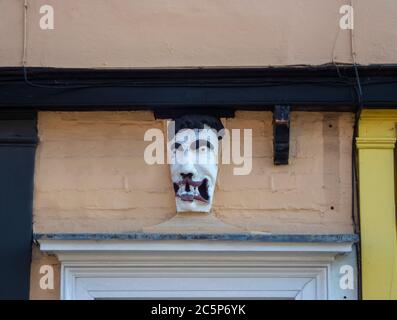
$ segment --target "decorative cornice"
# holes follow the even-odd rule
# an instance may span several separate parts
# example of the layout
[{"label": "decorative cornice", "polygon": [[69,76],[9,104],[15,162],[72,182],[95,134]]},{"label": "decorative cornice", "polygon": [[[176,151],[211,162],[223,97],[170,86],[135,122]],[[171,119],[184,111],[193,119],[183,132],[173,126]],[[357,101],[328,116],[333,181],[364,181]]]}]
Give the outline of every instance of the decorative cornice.
[{"label": "decorative cornice", "polygon": [[396,138],[366,138],[368,137],[362,138],[358,137],[357,139],[356,137],[356,145],[358,149],[393,149],[395,148]]},{"label": "decorative cornice", "polygon": [[397,124],[397,110],[393,109],[376,109],[378,110],[370,109],[363,110],[363,111],[360,117],[361,122],[362,121],[385,121],[396,122]]},{"label": "decorative cornice", "polygon": [[[113,264],[124,261],[135,261],[141,264],[147,253],[156,254],[156,258],[150,258],[152,267],[157,262],[163,264],[167,261],[174,265],[181,264],[186,267],[189,263],[196,265],[203,261],[203,255],[214,262],[225,256],[236,253],[245,253],[245,261],[238,260],[238,264],[248,263],[253,259],[260,259],[266,261],[289,261],[302,259],[302,255],[306,255],[306,259],[317,254],[316,261],[332,261],[337,254],[349,254],[353,249],[354,241],[336,242],[272,242],[250,241],[217,241],[203,240],[155,241],[151,240],[147,241],[121,240],[102,241],[94,240],[39,240],[40,250],[49,253],[56,254],[61,262],[104,261],[109,261]],[[189,256],[181,259],[181,253]]]}]

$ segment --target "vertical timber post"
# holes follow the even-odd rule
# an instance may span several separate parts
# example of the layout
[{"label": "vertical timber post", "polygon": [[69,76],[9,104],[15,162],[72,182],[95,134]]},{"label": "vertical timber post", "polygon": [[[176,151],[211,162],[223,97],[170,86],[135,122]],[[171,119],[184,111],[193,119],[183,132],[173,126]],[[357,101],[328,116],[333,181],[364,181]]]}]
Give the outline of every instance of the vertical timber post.
[{"label": "vertical timber post", "polygon": [[34,161],[37,141],[36,118],[36,112],[11,112],[1,111],[0,116],[0,263],[0,299],[29,299],[29,287],[32,239],[32,216]]}]

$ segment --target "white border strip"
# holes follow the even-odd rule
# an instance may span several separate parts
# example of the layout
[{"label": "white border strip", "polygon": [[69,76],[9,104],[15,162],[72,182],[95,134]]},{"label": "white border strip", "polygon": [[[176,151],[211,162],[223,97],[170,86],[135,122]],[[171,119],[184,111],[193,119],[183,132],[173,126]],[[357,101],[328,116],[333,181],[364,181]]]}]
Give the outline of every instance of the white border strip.
[{"label": "white border strip", "polygon": [[132,252],[136,251],[143,252],[149,252],[154,251],[159,252],[166,252],[170,251],[175,252],[238,252],[311,252],[338,253],[342,254],[352,252],[353,242],[329,243],[292,243],[294,242],[278,243],[251,242],[243,241],[206,241],[197,240],[193,241],[189,240],[167,241],[151,241],[105,240],[98,241],[92,240],[39,240],[41,251],[62,253],[71,252],[77,253],[82,252],[108,253],[115,252]]}]

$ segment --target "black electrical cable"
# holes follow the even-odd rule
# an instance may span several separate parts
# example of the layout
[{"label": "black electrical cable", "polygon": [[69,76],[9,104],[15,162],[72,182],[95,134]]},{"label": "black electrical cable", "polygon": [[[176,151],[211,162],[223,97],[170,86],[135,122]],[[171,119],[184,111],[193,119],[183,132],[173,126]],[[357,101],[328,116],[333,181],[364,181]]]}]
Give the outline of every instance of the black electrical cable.
[{"label": "black electrical cable", "polygon": [[[358,157],[356,145],[356,138],[358,137],[359,123],[364,104],[363,93],[359,74],[358,69],[356,63],[353,65],[356,77],[356,84],[355,88],[357,93],[358,103],[354,121],[352,145],[352,217],[354,225],[354,232],[360,234],[360,210],[359,193],[358,174],[359,176],[358,167]],[[358,290],[360,298],[362,294],[361,271],[361,241],[356,247],[357,258],[358,280]]]},{"label": "black electrical cable", "polygon": [[[33,87],[51,89],[79,89],[105,87],[134,87],[147,85],[147,82],[141,81],[132,81],[128,80],[124,81],[101,82],[97,81],[91,84],[68,84],[57,82],[57,84],[49,85],[34,83],[29,79],[27,67],[23,66],[23,77],[26,84]],[[352,79],[345,77],[341,77],[339,81],[326,79],[322,80],[312,79],[301,81],[303,80],[293,80],[273,81],[275,80],[266,81],[266,79],[260,79],[260,81],[234,82],[228,82],[226,85],[231,86],[235,85],[240,86],[250,86],[254,83],[259,86],[266,87],[271,87],[283,85],[294,85],[317,84],[337,87],[339,86],[352,85]],[[221,84],[213,82],[209,84],[206,80],[205,84],[199,81],[193,81],[189,83],[184,83],[184,86],[204,86],[208,87],[225,86],[225,82]],[[158,81],[156,82],[151,82],[151,85],[155,84],[166,86],[173,86],[174,84],[168,82],[164,83]]]}]

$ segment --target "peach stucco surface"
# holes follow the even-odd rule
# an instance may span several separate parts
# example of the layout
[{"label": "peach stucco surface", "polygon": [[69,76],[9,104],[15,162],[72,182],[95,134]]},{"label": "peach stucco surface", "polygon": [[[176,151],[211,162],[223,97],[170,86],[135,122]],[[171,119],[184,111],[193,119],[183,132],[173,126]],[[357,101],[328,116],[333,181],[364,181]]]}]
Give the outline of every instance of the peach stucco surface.
[{"label": "peach stucco surface", "polygon": [[[28,0],[26,61],[28,66],[54,67],[109,68],[119,67],[124,68],[224,66],[317,65],[334,62],[352,63],[351,31],[339,28],[340,7],[351,2],[344,0],[141,0],[88,0],[70,1],[48,0]],[[397,0],[353,0],[354,14],[354,46],[357,64],[397,63]],[[23,31],[23,0],[1,0],[0,5],[0,66],[18,66],[22,65]],[[41,30],[39,23],[41,16],[40,7],[44,5],[52,5],[54,9],[54,30]]]},{"label": "peach stucco surface", "polygon": [[[34,195],[34,232],[137,232],[167,221],[176,215],[174,196],[168,165],[147,165],[144,159],[144,151],[150,142],[144,142],[144,131],[153,128],[164,130],[166,123],[162,120],[155,120],[151,112],[39,112],[38,127],[40,142],[37,150]],[[272,112],[237,112],[236,118],[222,119],[227,129],[253,129],[253,149],[252,170],[249,175],[241,176],[232,175],[235,165],[221,164],[216,187],[212,215],[226,224],[247,231],[279,233],[349,233],[353,231],[351,209],[351,153],[353,114],[346,113],[291,112],[291,135],[290,164],[285,166],[273,166],[272,131]]]}]

